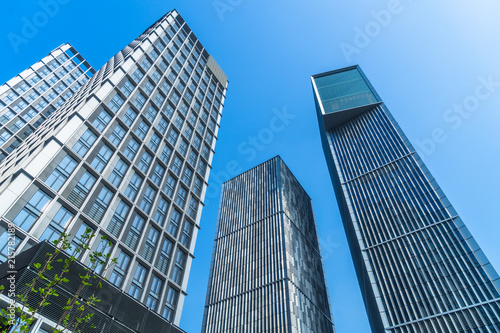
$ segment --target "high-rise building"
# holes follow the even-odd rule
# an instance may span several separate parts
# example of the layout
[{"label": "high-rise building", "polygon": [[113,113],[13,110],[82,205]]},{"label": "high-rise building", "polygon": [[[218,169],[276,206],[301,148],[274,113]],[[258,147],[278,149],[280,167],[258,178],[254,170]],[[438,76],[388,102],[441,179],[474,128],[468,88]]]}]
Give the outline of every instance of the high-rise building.
[{"label": "high-rise building", "polygon": [[4,84],[0,88],[0,161],[16,148],[46,119],[67,100],[96,72],[70,44],[63,44],[52,51],[45,57]]},{"label": "high-rise building", "polygon": [[[201,44],[180,15],[174,10],[165,15],[111,59],[13,151],[0,163],[0,237],[3,257],[7,251],[4,247],[9,222],[16,226],[17,253],[25,250],[40,241],[57,239],[63,232],[71,234],[70,241],[77,245],[87,227],[98,235],[90,246],[94,250],[101,248],[100,235],[106,235],[112,242],[111,257],[119,260],[106,275],[110,282],[178,326],[180,320],[199,223],[228,81],[221,69]],[[89,253],[83,253],[82,264],[89,264]]]},{"label": "high-rise building", "polygon": [[500,281],[497,274],[383,102],[358,65],[312,76],[312,83],[323,147],[357,275],[373,332],[500,332]]},{"label": "high-rise building", "polygon": [[305,191],[282,160],[277,156],[229,180],[223,184],[203,322],[202,332],[209,333],[236,332],[334,332],[329,300],[311,200]]}]

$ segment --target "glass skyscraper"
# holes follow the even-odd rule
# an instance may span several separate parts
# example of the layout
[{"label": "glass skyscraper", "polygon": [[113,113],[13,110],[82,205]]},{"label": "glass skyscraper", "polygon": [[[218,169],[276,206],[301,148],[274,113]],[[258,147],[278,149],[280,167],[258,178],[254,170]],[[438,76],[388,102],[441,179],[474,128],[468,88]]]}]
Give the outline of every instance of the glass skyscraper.
[{"label": "glass skyscraper", "polygon": [[229,180],[223,184],[208,287],[202,330],[206,333],[242,332],[314,332],[329,333],[334,331],[311,199],[282,160],[277,156]]},{"label": "glass skyscraper", "polygon": [[500,332],[500,282],[499,277],[387,108],[359,67],[355,66],[312,76],[312,83],[323,147],[359,282],[373,332]]},{"label": "glass skyscraper", "polygon": [[70,44],[63,44],[52,51],[46,56],[1,86],[0,87],[0,161],[16,148],[46,119],[81,87],[96,72]]},{"label": "glass skyscraper", "polygon": [[[86,228],[90,228],[98,235],[90,246],[94,251],[103,248],[99,236],[106,235],[112,242],[111,257],[119,260],[106,275],[110,282],[169,321],[179,325],[202,208],[228,82],[224,73],[204,48],[180,15],[175,10],[169,12],[113,57],[80,88],[60,105],[54,105],[55,110],[10,152],[0,164],[0,240],[7,240],[7,225],[15,224],[17,252],[25,250],[40,241],[57,239],[63,232],[71,234],[70,240],[74,244],[79,243]],[[60,53],[36,66],[33,71],[48,67],[48,72],[23,74],[14,82],[8,81],[9,90],[2,88],[2,126],[11,135],[17,135],[10,124],[23,117],[28,99],[17,88],[24,83],[38,90],[40,84],[29,79],[40,74],[40,81],[57,91],[59,79],[68,86],[61,65],[69,73],[71,69],[65,65],[78,66],[66,58],[69,47],[63,46]],[[84,253],[80,261],[89,264],[89,253]],[[26,102],[16,110],[13,105],[21,100]],[[6,248],[2,247],[1,261],[5,260]],[[57,74],[54,85],[49,84]]]}]

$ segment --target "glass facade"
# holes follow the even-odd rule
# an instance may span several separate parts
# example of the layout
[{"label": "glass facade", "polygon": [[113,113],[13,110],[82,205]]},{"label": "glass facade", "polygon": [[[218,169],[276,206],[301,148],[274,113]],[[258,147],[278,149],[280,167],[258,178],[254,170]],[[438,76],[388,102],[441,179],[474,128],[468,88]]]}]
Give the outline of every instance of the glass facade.
[{"label": "glass facade", "polygon": [[[177,325],[180,321],[200,218],[228,82],[225,75],[178,13],[174,10],[161,18],[110,60],[10,154],[0,164],[0,233],[12,221],[18,228],[15,234],[19,236],[18,252],[43,239],[55,239],[63,232],[71,234],[72,242],[76,245],[87,226],[98,234],[89,246],[94,250],[99,247],[99,239],[104,234],[112,242],[111,257],[119,259],[119,264],[105,274],[118,287]],[[188,127],[201,128],[196,136],[189,134]],[[88,264],[89,257],[87,252],[82,255],[83,264]],[[12,109],[10,102],[4,109]]]},{"label": "glass facade", "polygon": [[224,183],[217,226],[202,331],[207,333],[236,332],[334,332],[333,324],[311,200],[280,157],[276,157]]},{"label": "glass facade", "polygon": [[[365,109],[345,122],[327,125],[328,109],[332,99],[337,99],[335,93],[326,95],[320,91],[327,81],[350,85],[354,70],[365,84],[356,83],[357,87],[365,86],[381,101],[358,66],[313,76],[312,80],[323,146],[352,255],[373,332],[409,333],[415,332],[500,332],[500,282],[499,277],[434,179],[384,104],[378,104]],[[365,106],[371,104],[371,99],[364,101]],[[339,98],[343,97],[343,91],[338,90]]]}]

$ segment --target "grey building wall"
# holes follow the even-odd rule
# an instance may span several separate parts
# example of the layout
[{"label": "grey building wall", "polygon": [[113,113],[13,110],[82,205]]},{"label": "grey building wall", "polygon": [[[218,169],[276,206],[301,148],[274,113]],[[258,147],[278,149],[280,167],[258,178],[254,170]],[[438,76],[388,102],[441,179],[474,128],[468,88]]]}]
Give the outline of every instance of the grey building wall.
[{"label": "grey building wall", "polygon": [[219,215],[213,253],[202,332],[330,332],[334,331],[312,206],[310,198],[281,159],[276,157],[224,183],[221,198]]},{"label": "grey building wall", "polygon": [[500,332],[500,282],[499,277],[387,108],[358,66],[354,66],[312,76],[313,89],[323,147],[370,322],[373,332]]},{"label": "grey building wall", "polygon": [[[101,248],[100,236],[105,235],[113,242],[111,257],[118,258],[118,264],[105,274],[113,284],[175,324],[179,325],[202,208],[228,82],[220,69],[179,14],[171,10],[111,59],[9,155],[0,164],[0,240],[6,239],[8,224],[16,225],[17,252],[23,251],[39,241],[56,239],[63,232],[70,233],[72,243],[78,243],[85,228],[91,228],[98,235],[91,245],[93,250]],[[88,252],[80,260],[86,265],[89,261]],[[3,246],[1,252],[4,258],[6,250]]]}]

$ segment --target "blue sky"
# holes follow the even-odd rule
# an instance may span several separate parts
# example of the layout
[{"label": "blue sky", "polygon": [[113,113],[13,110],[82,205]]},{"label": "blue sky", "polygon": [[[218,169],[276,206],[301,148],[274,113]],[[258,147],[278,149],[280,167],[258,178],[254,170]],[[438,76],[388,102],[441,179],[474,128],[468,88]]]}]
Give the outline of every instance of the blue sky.
[{"label": "blue sky", "polygon": [[[498,208],[499,204],[500,126],[500,52],[498,16],[500,5],[495,1],[450,0],[438,1],[383,0],[331,1],[262,0],[178,1],[141,0],[102,1],[59,0],[58,6],[46,7],[50,1],[6,2],[0,15],[0,81],[5,82],[62,43],[69,42],[97,69],[167,11],[176,8],[229,77],[230,83],[214,159],[209,192],[202,218],[181,325],[187,332],[200,332],[217,213],[220,183],[280,153],[313,200],[336,328],[339,333],[369,332],[369,328],[321,148],[309,75],[358,63],[360,65],[412,142],[422,153],[422,157],[494,266],[500,268]],[[23,36],[24,22],[37,22],[39,27],[25,34],[21,43],[12,43],[13,35]],[[51,13],[46,21],[41,13],[45,9]]]}]

